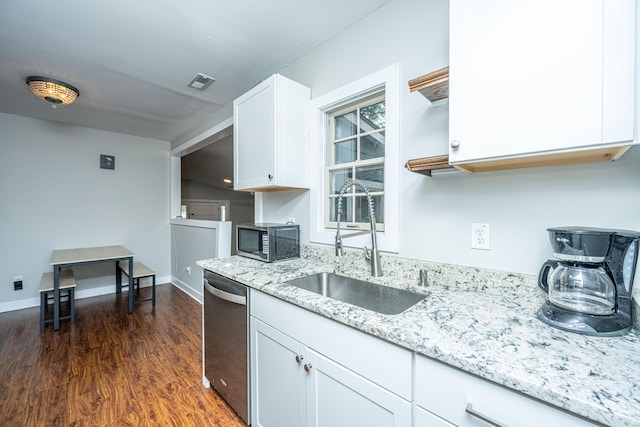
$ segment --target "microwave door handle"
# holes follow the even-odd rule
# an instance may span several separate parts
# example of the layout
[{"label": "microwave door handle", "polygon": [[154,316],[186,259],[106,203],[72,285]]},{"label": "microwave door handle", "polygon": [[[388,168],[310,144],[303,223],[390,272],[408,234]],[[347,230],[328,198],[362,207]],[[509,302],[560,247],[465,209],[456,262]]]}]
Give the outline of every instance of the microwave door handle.
[{"label": "microwave door handle", "polygon": [[219,289],[213,286],[206,281],[204,283],[206,289],[213,295],[219,298],[229,302],[241,305],[246,305],[246,297],[241,295],[236,295]]}]

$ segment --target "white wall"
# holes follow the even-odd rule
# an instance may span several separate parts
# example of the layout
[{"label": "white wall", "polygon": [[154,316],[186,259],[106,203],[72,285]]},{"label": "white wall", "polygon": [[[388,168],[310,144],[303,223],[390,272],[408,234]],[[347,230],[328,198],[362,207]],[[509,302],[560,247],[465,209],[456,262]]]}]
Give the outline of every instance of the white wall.
[{"label": "white wall", "polygon": [[[576,225],[622,228],[640,230],[640,150],[635,146],[618,162],[529,169],[468,175],[461,173],[428,178],[402,169],[400,176],[400,249],[398,256],[530,274],[536,274],[542,262],[551,255],[546,230],[549,226]],[[400,65],[402,83],[448,64],[448,0],[394,0],[281,71],[284,75],[310,87],[316,97],[395,63]],[[401,99],[401,162],[414,158],[448,153],[448,107],[432,110],[421,94],[410,93],[407,85]],[[308,233],[308,216],[304,219],[305,205],[308,213],[308,195],[291,192],[263,194],[261,210],[263,220],[282,220],[284,207],[290,207],[297,218],[303,233]],[[491,251],[470,250],[470,228],[472,222],[490,223]]]},{"label": "white wall", "polygon": [[230,256],[231,236],[231,222],[210,221],[206,220],[171,219],[171,234],[172,256],[171,264],[172,282],[195,299],[202,303],[203,277],[202,268],[195,264],[198,260]]},{"label": "white wall", "polygon": [[[0,228],[0,311],[38,304],[38,290],[41,274],[51,269],[49,261],[53,249],[121,244],[135,253],[136,258],[155,270],[160,280],[168,280],[170,276],[169,180],[169,142],[65,125],[0,113],[0,197],[2,209]],[[103,263],[75,268],[79,296],[88,289],[114,286],[114,265]],[[99,154],[115,155],[115,170],[99,169]],[[14,276],[23,276],[24,288],[21,292],[12,290]]]}]

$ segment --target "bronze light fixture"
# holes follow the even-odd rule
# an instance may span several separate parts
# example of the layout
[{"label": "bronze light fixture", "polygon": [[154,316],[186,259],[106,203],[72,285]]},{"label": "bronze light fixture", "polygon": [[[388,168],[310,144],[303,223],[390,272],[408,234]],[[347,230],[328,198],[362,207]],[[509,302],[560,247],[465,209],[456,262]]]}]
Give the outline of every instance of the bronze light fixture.
[{"label": "bronze light fixture", "polygon": [[58,105],[68,105],[74,102],[79,95],[78,89],[66,83],[56,80],[48,78],[36,76],[30,76],[25,80],[31,90],[37,97],[50,103],[55,107]]}]

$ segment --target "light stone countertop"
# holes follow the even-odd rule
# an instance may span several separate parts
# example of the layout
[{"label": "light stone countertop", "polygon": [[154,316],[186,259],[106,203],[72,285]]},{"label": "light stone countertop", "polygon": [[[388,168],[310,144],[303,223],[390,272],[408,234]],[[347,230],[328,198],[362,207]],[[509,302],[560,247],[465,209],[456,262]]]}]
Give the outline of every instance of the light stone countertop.
[{"label": "light stone countertop", "polygon": [[[296,305],[396,344],[606,425],[615,426],[640,426],[640,339],[635,330],[621,337],[593,337],[561,331],[544,324],[536,318],[536,312],[546,299],[546,294],[537,287],[537,277],[383,256],[382,261],[383,278],[371,278],[361,251],[348,251],[344,258],[335,258],[332,248],[309,246],[301,247],[302,258],[269,264],[237,256],[197,261],[199,266]],[[398,315],[383,315],[284,284],[285,281],[315,273],[328,271],[392,286],[419,291],[428,294],[423,301]],[[418,287],[419,269],[428,269],[428,287]]]}]

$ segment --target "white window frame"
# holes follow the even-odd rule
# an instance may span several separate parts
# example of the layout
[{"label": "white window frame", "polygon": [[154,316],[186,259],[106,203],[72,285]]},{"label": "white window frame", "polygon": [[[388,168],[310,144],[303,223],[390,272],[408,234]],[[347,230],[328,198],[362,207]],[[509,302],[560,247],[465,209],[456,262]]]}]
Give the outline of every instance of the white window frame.
[{"label": "white window frame", "polygon": [[[328,125],[327,114],[331,111],[365,97],[384,90],[385,94],[386,119],[384,172],[385,176],[384,231],[377,234],[378,248],[383,251],[397,253],[399,237],[399,195],[400,191],[399,172],[401,164],[399,157],[400,153],[400,73],[399,64],[395,64],[311,100],[310,129],[311,142],[310,159],[310,239],[311,243],[335,244],[335,229],[325,228],[325,195],[326,191],[325,170],[327,163],[327,139]],[[344,246],[360,248],[371,245],[370,235],[347,238],[343,242]]]},{"label": "white window frame", "polygon": [[[384,165],[385,156],[377,158],[364,160],[358,159],[350,162],[342,163],[335,163],[335,138],[333,137],[335,133],[335,117],[350,112],[358,111],[365,106],[372,105],[384,100],[384,93],[379,92],[367,97],[360,99],[355,102],[343,107],[333,110],[327,114],[328,124],[330,130],[327,135],[328,139],[326,144],[328,152],[326,156],[327,160],[325,179],[325,228],[335,229],[337,222],[329,220],[331,210],[330,203],[326,203],[326,199],[331,199],[335,195],[329,193],[330,179],[330,171],[349,169],[354,170],[362,167]],[[361,222],[347,221],[346,218],[340,218],[346,229],[348,223],[349,229],[366,230],[370,230],[370,222],[366,220]],[[361,188],[353,188],[345,194],[344,203],[349,199],[355,201],[354,194],[364,194]],[[368,134],[373,132],[366,132],[358,128],[355,135],[351,135],[343,139],[351,139],[355,138],[360,139],[364,134]],[[385,190],[378,191],[369,191],[371,196],[382,196],[384,201]],[[384,231],[384,222],[376,222],[376,229],[379,231]],[[386,130],[386,126],[381,129],[373,129],[375,133],[382,132],[383,135]],[[355,204],[352,204],[352,212],[355,212]],[[359,142],[357,152],[360,153]],[[376,213],[380,207],[376,205]],[[352,177],[357,178],[355,172]]]}]

